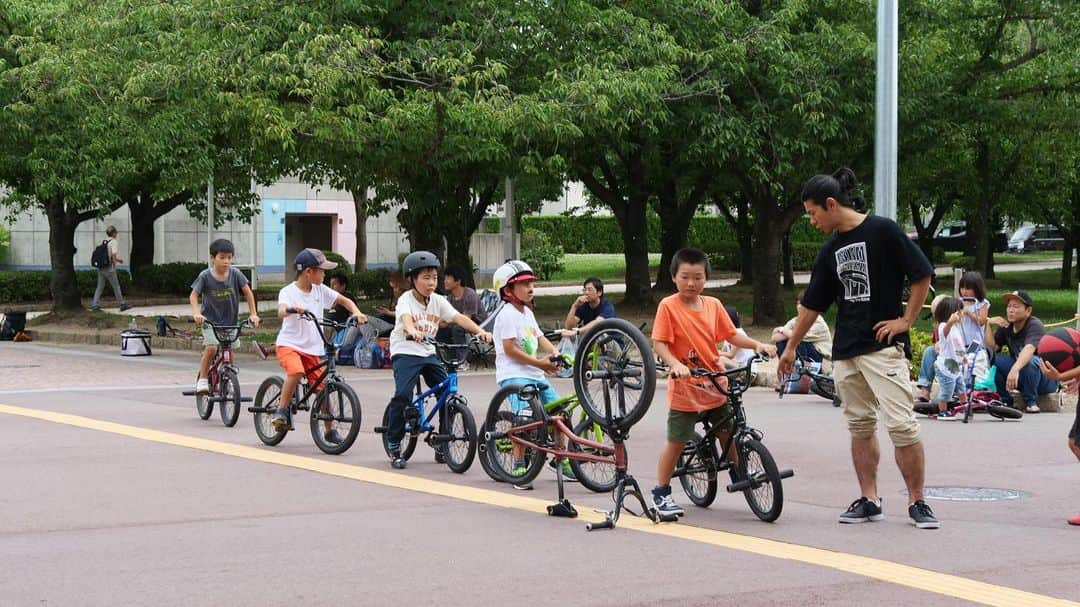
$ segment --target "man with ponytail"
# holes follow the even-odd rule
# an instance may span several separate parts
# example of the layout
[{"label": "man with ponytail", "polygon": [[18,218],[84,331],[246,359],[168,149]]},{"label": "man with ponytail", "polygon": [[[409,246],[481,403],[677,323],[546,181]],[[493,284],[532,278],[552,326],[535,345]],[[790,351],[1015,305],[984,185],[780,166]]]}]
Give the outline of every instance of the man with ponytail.
[{"label": "man with ponytail", "polygon": [[[912,409],[912,390],[910,382],[910,342],[908,331],[917,317],[933,276],[933,267],[922,252],[891,219],[866,214],[866,201],[852,194],[858,184],[855,174],[848,168],[841,168],[832,175],[816,175],[805,184],[801,198],[812,225],[831,237],[818,254],[791,337],[779,362],[781,373],[791,373],[796,349],[819,315],[824,313],[834,301],[839,308],[833,345],[834,377],[851,438],[851,453],[862,495],[839,518],[840,523],[859,523],[883,520],[882,501],[876,484],[880,449],[875,433],[878,418],[882,419],[894,446],[896,460],[908,489],[910,521],[918,528],[938,528],[940,524],[923,498],[925,459],[919,428]],[[910,297],[905,309],[901,306],[905,278],[910,284]]]}]

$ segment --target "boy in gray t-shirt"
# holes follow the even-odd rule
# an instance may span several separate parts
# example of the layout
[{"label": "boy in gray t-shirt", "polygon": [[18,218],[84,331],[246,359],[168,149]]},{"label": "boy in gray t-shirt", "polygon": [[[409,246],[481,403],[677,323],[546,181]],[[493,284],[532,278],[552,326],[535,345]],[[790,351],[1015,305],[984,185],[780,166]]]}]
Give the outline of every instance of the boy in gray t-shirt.
[{"label": "boy in gray t-shirt", "polygon": [[[234,245],[228,239],[219,239],[210,244],[210,254],[212,267],[202,271],[191,285],[192,290],[189,296],[196,324],[208,323],[215,326],[237,325],[239,296],[243,294],[248,305],[249,319],[253,325],[258,326],[259,322],[254,296],[247,279],[241,271],[231,266],[234,253]],[[200,366],[196,387],[196,394],[207,394],[211,390],[207,379],[209,366],[217,351],[218,342],[212,328],[205,327],[203,333],[205,347]]]}]

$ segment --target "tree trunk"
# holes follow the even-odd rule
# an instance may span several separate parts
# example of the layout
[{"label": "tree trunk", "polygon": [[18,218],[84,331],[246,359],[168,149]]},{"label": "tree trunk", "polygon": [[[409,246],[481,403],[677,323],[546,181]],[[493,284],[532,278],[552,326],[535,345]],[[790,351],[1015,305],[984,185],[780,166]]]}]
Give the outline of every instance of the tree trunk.
[{"label": "tree trunk", "polygon": [[679,204],[674,201],[669,203],[661,200],[657,209],[661,222],[660,240],[661,248],[661,254],[659,269],[654,289],[657,293],[672,293],[676,290],[671,274],[667,271],[676,252],[687,245],[688,233],[690,225],[697,208],[696,204]]},{"label": "tree trunk", "polygon": [[357,272],[365,270],[367,265],[367,242],[366,225],[368,201],[368,191],[367,187],[360,187],[351,190],[355,213],[356,221],[355,234],[356,244],[354,256],[354,268]]},{"label": "tree trunk", "polygon": [[795,288],[791,243],[790,236],[790,229],[784,232],[782,239],[783,273],[783,284],[785,289],[790,290]]},{"label": "tree trunk", "polygon": [[155,200],[152,194],[144,192],[140,194],[125,197],[124,203],[128,206],[131,219],[131,249],[128,261],[133,278],[137,279],[139,270],[154,263],[155,239],[154,223],[169,212],[191,200],[190,192],[183,192],[163,200]]},{"label": "tree trunk", "polygon": [[[77,251],[74,245],[75,230],[81,221],[77,213],[69,212],[63,200],[58,197],[54,197],[45,202],[45,209],[49,224],[49,241],[51,270],[50,291],[53,302],[53,311],[83,309],[74,267],[74,257]],[[92,251],[85,251],[84,255],[88,262]]]},{"label": "tree trunk", "polygon": [[754,282],[753,297],[753,325],[760,327],[783,325],[783,306],[780,292],[779,271],[781,263],[781,239],[777,237],[776,226],[778,219],[775,200],[753,200],[755,221],[753,229],[754,245],[754,254],[750,262],[753,267]]},{"label": "tree trunk", "polygon": [[979,187],[977,205],[967,222],[967,235],[974,259],[973,266],[987,278],[993,277],[993,269],[989,233],[990,206],[993,188],[992,182],[989,146],[980,140],[977,144],[976,162],[979,179]]},{"label": "tree trunk", "polygon": [[1060,289],[1067,289],[1071,290],[1073,286],[1071,279],[1072,275],[1073,255],[1073,250],[1076,245],[1075,242],[1066,236],[1064,240],[1065,247],[1063,253],[1062,267],[1060,275],[1059,286]]},{"label": "tree trunk", "polygon": [[621,208],[613,209],[624,240],[624,255],[626,290],[623,302],[632,305],[643,305],[652,303],[651,280],[648,259],[647,221],[646,216],[647,203],[643,197],[636,197],[626,201]]}]

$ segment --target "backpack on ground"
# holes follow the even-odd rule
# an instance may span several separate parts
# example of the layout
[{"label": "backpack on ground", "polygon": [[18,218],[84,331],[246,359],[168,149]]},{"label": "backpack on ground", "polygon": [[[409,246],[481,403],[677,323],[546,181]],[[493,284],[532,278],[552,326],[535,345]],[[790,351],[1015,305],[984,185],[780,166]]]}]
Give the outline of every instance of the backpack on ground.
[{"label": "backpack on ground", "polygon": [[112,266],[112,261],[109,252],[108,244],[111,239],[104,240],[93,250],[91,258],[91,264],[94,268],[102,269]]}]

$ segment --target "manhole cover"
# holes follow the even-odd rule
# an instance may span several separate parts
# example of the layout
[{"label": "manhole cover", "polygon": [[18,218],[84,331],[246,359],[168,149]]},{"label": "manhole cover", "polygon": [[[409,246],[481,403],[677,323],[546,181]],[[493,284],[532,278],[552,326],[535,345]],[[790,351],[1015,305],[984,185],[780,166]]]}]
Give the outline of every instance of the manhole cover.
[{"label": "manhole cover", "polygon": [[[965,502],[980,502],[1014,500],[1022,499],[1028,495],[1025,491],[1011,489],[976,487],[949,487],[929,486],[924,488],[924,496],[928,499]],[[902,494],[907,495],[906,489]]]}]

